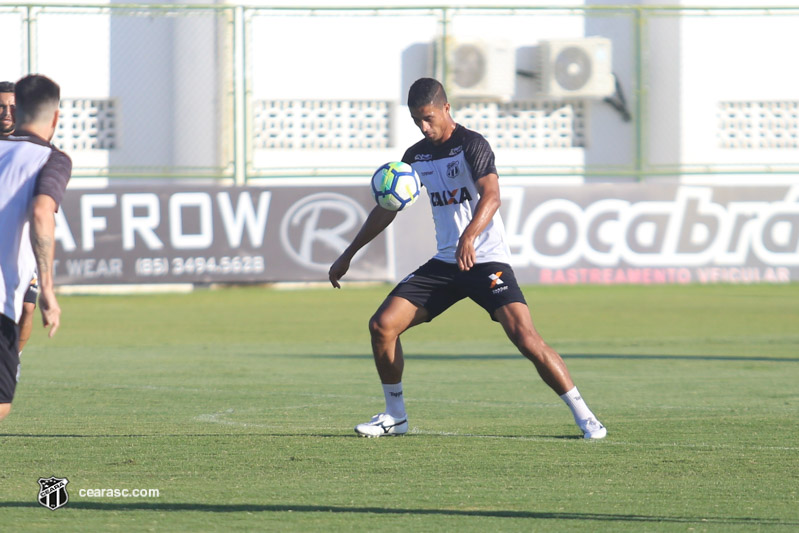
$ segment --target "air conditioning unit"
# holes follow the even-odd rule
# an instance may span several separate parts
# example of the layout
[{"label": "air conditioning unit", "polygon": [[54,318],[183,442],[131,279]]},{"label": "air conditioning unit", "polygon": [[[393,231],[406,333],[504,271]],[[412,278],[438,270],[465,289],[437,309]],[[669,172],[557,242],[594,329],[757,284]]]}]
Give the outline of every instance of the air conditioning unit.
[{"label": "air conditioning unit", "polygon": [[549,40],[541,41],[538,46],[540,71],[538,78],[538,88],[541,96],[560,98],[578,97],[583,98],[601,98],[613,95],[615,91],[615,82],[612,70],[612,48],[610,39],[599,37],[588,37],[588,38],[565,40]]},{"label": "air conditioning unit", "polygon": [[512,99],[515,88],[515,49],[509,44],[498,42],[470,41],[453,41],[447,42],[446,84],[448,95],[451,99],[474,99],[508,101]]}]

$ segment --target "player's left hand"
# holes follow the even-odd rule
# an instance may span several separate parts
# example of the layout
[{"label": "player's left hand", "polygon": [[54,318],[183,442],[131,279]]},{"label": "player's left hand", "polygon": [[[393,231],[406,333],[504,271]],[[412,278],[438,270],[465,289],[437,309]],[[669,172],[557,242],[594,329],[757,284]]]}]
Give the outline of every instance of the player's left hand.
[{"label": "player's left hand", "polygon": [[476,252],[473,239],[462,235],[459,240],[456,252],[456,259],[458,267],[461,271],[468,271],[475,265],[476,257]]}]

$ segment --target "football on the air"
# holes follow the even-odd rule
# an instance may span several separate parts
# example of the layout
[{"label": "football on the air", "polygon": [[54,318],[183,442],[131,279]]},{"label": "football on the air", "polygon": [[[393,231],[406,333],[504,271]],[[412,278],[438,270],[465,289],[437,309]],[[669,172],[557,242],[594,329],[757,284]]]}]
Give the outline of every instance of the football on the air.
[{"label": "football on the air", "polygon": [[378,168],[374,174],[371,181],[372,192],[377,204],[388,210],[399,211],[411,205],[420,197],[421,183],[418,175],[411,165],[403,162],[389,162]]}]

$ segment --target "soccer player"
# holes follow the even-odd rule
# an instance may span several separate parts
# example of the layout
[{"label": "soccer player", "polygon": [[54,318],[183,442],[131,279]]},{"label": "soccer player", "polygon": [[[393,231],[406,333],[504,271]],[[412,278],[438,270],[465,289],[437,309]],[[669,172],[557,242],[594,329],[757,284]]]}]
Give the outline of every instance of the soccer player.
[{"label": "soccer player", "polygon": [[[499,211],[500,191],[493,150],[481,135],[456,123],[450,115],[450,105],[443,87],[436,79],[420,78],[409,89],[408,102],[411,118],[425,137],[406,151],[401,161],[411,164],[417,172],[431,199],[438,251],[432,259],[400,282],[389,294],[369,322],[373,355],[387,404],[384,412],[355,427],[356,434],[368,437],[405,434],[409,428],[404,402],[402,380],[404,361],[400,335],[409,328],[432,320],[459,300],[468,297],[486,310],[494,321],[498,321],[519,351],[533,363],[540,376],[568,405],[585,439],[602,439],[607,431],[581,397],[560,355],[545,342],[534,327],[526,302],[509,264],[510,253]],[[335,288],[340,288],[339,280],[345,275],[355,254],[385,229],[394,219],[397,213],[375,206],[352,242],[329,268],[329,280]]]},{"label": "soccer player", "polygon": [[[45,76],[29,75],[17,82],[15,89],[16,111],[16,128],[14,135],[0,138],[0,251],[0,421],[9,413],[16,387],[16,378],[19,362],[19,318],[22,308],[22,302],[35,268],[38,268],[41,291],[39,302],[44,327],[49,327],[49,337],[54,336],[59,327],[61,311],[54,292],[53,271],[55,236],[55,213],[62,199],[71,173],[72,163],[68,156],[50,144],[57,124],[60,90],[57,84]],[[30,236],[27,241],[22,238],[28,224]]]},{"label": "soccer player", "polygon": [[[24,296],[22,311],[19,322],[20,333],[19,338],[19,350],[20,356],[30,337],[33,326],[33,318],[35,311],[38,294],[38,283],[35,273]],[[4,137],[13,134],[15,127],[15,119],[14,115],[15,111],[15,85],[13,82],[5,81],[0,83],[0,136]]]},{"label": "soccer player", "polygon": [[15,127],[14,116],[15,107],[14,82],[5,81],[0,83],[0,135],[7,136],[13,133]]}]

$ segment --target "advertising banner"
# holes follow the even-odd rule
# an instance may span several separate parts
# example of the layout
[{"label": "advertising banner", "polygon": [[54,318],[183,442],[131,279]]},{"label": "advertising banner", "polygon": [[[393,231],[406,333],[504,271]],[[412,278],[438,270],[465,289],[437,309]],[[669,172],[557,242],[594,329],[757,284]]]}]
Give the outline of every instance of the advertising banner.
[{"label": "advertising banner", "polygon": [[[340,187],[220,187],[181,185],[158,185],[145,183],[139,187],[113,187],[102,189],[69,189],[56,218],[56,284],[194,283],[263,282],[325,280],[331,263],[351,241],[365,220],[372,201],[368,188],[363,186]],[[360,252],[350,271],[352,278],[366,280],[387,280],[387,237],[380,236]]]},{"label": "advertising banner", "polygon": [[[719,186],[693,186],[680,184],[612,183],[557,187],[535,186],[516,179],[502,181],[502,214],[516,276],[521,283],[547,284],[782,283],[799,280],[799,185]],[[194,283],[325,281],[330,264],[353,239],[374,204],[367,185],[337,186],[328,179],[315,184],[257,187],[216,187],[179,184],[68,190],[57,217],[57,284]],[[431,210],[448,206],[432,206],[425,193],[419,202],[399,214],[391,227],[357,255],[344,281],[396,281],[436,254]]]},{"label": "advertising banner", "polygon": [[724,187],[644,184],[590,184],[564,188],[514,186],[504,187],[502,211],[512,253],[512,263],[519,279],[524,283],[561,284],[754,283],[762,282],[781,283],[799,279],[799,186],[758,186]]}]

